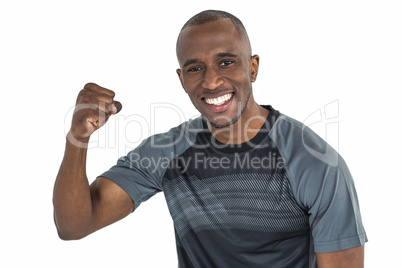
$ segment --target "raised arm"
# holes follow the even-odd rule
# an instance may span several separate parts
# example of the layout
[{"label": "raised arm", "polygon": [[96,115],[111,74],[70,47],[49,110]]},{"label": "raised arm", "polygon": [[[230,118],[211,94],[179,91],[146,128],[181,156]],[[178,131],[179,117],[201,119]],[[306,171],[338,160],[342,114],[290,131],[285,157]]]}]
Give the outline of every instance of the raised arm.
[{"label": "raised arm", "polygon": [[78,95],[70,131],[67,135],[65,153],[55,182],[53,196],[54,214],[55,222],[60,238],[66,240],[79,239],[95,231],[121,219],[129,214],[134,209],[134,204],[130,196],[115,183],[105,178],[99,177],[90,186],[87,178],[86,169],[87,146],[91,134],[106,123],[110,115],[118,113],[122,107],[121,103],[114,100],[114,92],[89,82]]}]

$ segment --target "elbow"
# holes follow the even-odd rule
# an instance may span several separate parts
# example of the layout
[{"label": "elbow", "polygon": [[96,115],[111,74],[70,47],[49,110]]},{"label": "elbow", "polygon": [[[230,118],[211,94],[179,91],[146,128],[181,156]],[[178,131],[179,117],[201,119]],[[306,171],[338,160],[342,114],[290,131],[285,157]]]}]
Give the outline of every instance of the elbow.
[{"label": "elbow", "polygon": [[56,217],[55,219],[55,224],[57,231],[57,233],[60,239],[65,241],[74,240],[79,240],[83,238],[89,234],[87,233],[83,232],[84,228],[72,228],[72,226],[67,224],[61,224],[57,222]]},{"label": "elbow", "polygon": [[87,236],[90,232],[86,231],[88,230],[88,224],[81,222],[74,221],[68,220],[68,222],[65,218],[67,217],[57,217],[57,213],[54,213],[54,222],[57,232],[58,235],[60,239],[66,241],[75,240],[79,240]]},{"label": "elbow", "polygon": [[64,241],[79,240],[85,237],[87,235],[81,234],[83,233],[74,232],[66,230],[62,230],[59,228],[57,228],[57,232],[60,239]]},{"label": "elbow", "polygon": [[72,236],[64,234],[65,233],[58,232],[58,235],[60,239],[64,241],[78,240],[80,239],[76,239]]},{"label": "elbow", "polygon": [[84,237],[73,236],[67,235],[62,234],[64,235],[59,234],[59,238],[64,241],[69,241],[80,240],[82,238]]}]

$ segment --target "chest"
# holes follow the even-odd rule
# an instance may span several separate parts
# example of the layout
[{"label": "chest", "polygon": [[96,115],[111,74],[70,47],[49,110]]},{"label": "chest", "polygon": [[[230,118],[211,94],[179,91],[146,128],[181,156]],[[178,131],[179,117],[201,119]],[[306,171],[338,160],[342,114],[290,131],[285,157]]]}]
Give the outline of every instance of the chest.
[{"label": "chest", "polygon": [[308,215],[303,209],[299,207],[294,197],[286,175],[286,169],[276,151],[266,149],[253,154],[240,154],[213,156],[208,153],[195,151],[191,154],[186,154],[174,160],[165,175],[163,181],[163,187],[168,206],[175,225],[176,231],[184,234],[190,230],[196,232],[207,230],[229,229],[246,230],[271,233],[295,232],[308,228]]}]

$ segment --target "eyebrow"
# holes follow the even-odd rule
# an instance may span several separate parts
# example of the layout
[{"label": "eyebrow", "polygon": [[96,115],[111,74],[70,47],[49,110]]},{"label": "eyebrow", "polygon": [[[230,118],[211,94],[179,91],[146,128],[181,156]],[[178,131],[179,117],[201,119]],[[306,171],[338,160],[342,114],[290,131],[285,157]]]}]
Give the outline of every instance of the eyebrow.
[{"label": "eyebrow", "polygon": [[238,56],[236,54],[230,53],[219,53],[218,52],[217,57],[230,57],[235,58]]},{"label": "eyebrow", "polygon": [[[236,58],[237,56],[236,54],[225,52],[221,53],[216,54],[216,57],[220,58],[229,57]],[[183,65],[183,69],[192,64],[196,63],[201,60],[199,58],[196,58],[192,59],[186,60],[184,64]]]},{"label": "eyebrow", "polygon": [[197,58],[194,59],[186,60],[183,66],[183,69],[187,67],[187,66],[195,63],[199,61],[199,59]]}]

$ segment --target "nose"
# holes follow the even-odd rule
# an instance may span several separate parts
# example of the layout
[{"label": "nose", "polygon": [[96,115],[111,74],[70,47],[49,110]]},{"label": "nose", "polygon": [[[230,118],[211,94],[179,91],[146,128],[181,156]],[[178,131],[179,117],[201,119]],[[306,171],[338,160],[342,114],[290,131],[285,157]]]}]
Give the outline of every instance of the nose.
[{"label": "nose", "polygon": [[206,71],[205,69],[203,79],[202,83],[202,87],[211,90],[216,90],[219,86],[223,84],[224,82],[223,78],[221,77],[217,71],[212,68],[206,68]]}]

